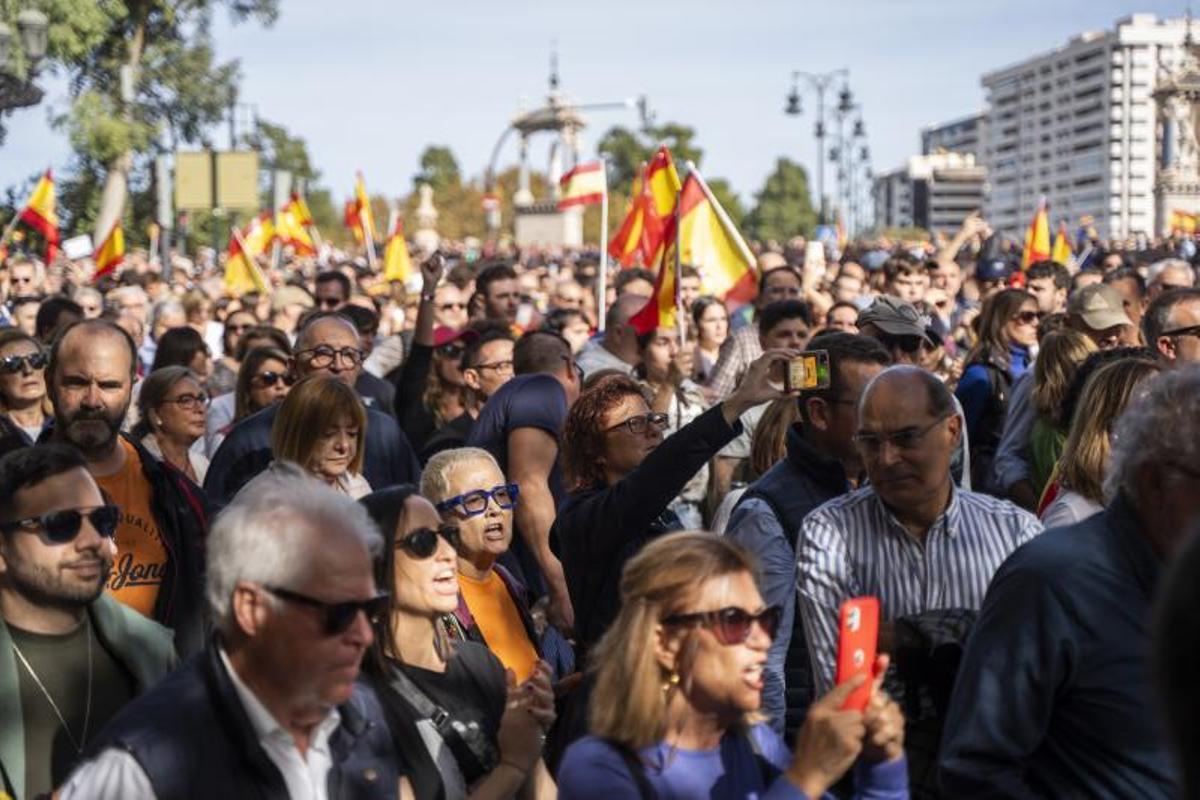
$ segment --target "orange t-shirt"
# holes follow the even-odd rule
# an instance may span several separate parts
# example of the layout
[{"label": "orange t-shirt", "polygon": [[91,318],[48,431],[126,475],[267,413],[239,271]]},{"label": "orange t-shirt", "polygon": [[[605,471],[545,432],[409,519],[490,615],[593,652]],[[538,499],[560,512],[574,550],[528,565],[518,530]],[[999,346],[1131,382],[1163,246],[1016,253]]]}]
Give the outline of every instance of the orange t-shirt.
[{"label": "orange t-shirt", "polygon": [[96,478],[98,484],[120,509],[120,519],[115,536],[118,553],[106,588],[119,601],[152,619],[156,601],[168,564],[169,555],[163,541],[152,512],[150,487],[142,472],[141,460],[135,448],[123,438],[120,442],[126,453],[126,461],[122,470],[109,476]]},{"label": "orange t-shirt", "polygon": [[499,575],[493,569],[485,580],[476,580],[459,573],[459,585],[465,601],[489,648],[506,667],[513,670],[519,684],[532,676],[538,655],[528,636],[516,604]]}]

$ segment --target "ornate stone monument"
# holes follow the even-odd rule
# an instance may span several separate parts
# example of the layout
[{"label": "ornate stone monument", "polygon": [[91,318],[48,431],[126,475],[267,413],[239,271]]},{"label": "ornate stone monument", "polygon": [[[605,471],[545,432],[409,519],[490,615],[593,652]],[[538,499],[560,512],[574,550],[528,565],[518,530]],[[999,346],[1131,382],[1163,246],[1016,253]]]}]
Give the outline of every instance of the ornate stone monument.
[{"label": "ornate stone monument", "polygon": [[1153,95],[1157,106],[1159,149],[1155,186],[1157,233],[1164,236],[1170,232],[1175,211],[1194,215],[1200,212],[1200,113],[1200,50],[1192,36],[1192,21],[1189,13],[1184,41],[1173,66],[1160,63],[1157,84]]},{"label": "ornate stone monument", "polygon": [[436,230],[436,223],[439,215],[433,204],[433,188],[428,184],[423,183],[418,186],[419,204],[416,210],[417,229],[413,236],[414,243],[426,255],[430,255],[438,249],[440,242],[440,237]]}]

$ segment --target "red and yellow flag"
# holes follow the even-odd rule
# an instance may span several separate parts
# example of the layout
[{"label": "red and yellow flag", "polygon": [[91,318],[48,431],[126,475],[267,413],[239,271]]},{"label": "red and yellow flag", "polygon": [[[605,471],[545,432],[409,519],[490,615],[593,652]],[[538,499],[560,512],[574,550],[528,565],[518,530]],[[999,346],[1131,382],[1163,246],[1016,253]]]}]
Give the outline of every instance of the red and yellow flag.
[{"label": "red and yellow flag", "polygon": [[393,228],[387,242],[384,257],[384,278],[388,281],[405,281],[412,272],[411,258],[407,246],[404,235],[402,218],[397,214]]},{"label": "red and yellow flag", "polygon": [[1051,246],[1048,217],[1046,203],[1042,199],[1026,233],[1021,267],[1022,271],[1026,269],[1033,263],[1049,259],[1051,255]]},{"label": "red and yellow flag", "polygon": [[293,195],[291,201],[276,215],[275,224],[275,238],[283,245],[292,247],[297,256],[309,256],[316,254],[316,248],[313,241],[302,220],[303,209],[297,196]]},{"label": "red and yellow flag", "polygon": [[631,194],[625,218],[618,232],[609,243],[609,255],[623,267],[635,266],[641,251],[640,245],[645,216],[644,212],[645,202],[645,175],[646,165],[644,165],[632,184]]},{"label": "red and yellow flag", "polygon": [[96,269],[92,279],[94,281],[112,273],[124,261],[125,247],[122,224],[118,219],[101,245],[96,250],[93,257]]},{"label": "red and yellow flag", "polygon": [[356,177],[355,194],[356,216],[360,231],[356,238],[367,243],[373,249],[375,238],[376,230],[362,172],[357,172]]},{"label": "red and yellow flag", "polygon": [[675,213],[666,219],[661,261],[654,286],[653,294],[644,307],[629,319],[629,323],[639,335],[645,335],[659,328],[676,328],[677,309],[679,302],[679,262],[676,251],[676,232],[680,222],[679,214]]},{"label": "red and yellow flag", "polygon": [[1060,221],[1059,227],[1050,256],[1051,260],[1068,267],[1072,258],[1072,250],[1065,221]]},{"label": "red and yellow flag", "polygon": [[362,245],[363,239],[360,217],[357,201],[352,199],[345,202],[344,206],[343,223],[345,227],[351,231],[357,243]]},{"label": "red and yellow flag", "polygon": [[250,221],[245,230],[241,232],[232,231],[225,271],[224,284],[236,297],[249,292],[268,293],[269,287],[254,259],[266,252],[275,234],[270,212],[265,212]]},{"label": "red and yellow flag", "polygon": [[682,188],[679,198],[680,230],[679,242],[681,263],[693,265],[699,270],[705,292],[737,304],[748,302],[754,298],[756,286],[755,259],[744,240],[696,170],[692,170]]},{"label": "red and yellow flag", "polygon": [[303,197],[297,192],[291,192],[289,206],[293,211],[299,223],[304,226],[315,226],[311,213]]},{"label": "red and yellow flag", "polygon": [[48,169],[36,185],[19,219],[42,235],[46,245],[44,259],[48,266],[52,263],[57,253],[60,240],[52,170]]},{"label": "red and yellow flag", "polygon": [[634,266],[639,262],[644,265],[658,264],[662,258],[666,227],[674,211],[681,185],[669,150],[663,145],[646,166],[640,186],[635,183],[635,199],[620,230],[609,246],[610,255],[625,267]]},{"label": "red and yellow flag", "polygon": [[598,161],[578,165],[563,175],[560,181],[560,199],[558,205],[559,211],[574,206],[601,203],[606,193],[606,176],[603,163]]}]

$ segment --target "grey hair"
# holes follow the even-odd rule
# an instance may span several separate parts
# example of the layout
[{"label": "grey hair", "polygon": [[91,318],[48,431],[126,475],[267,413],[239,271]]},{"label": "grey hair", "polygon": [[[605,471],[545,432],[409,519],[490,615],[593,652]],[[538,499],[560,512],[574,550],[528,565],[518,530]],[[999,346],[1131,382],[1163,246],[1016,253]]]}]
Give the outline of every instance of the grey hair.
[{"label": "grey hair", "polygon": [[503,471],[491,453],[481,448],[473,447],[464,447],[442,451],[434,455],[427,463],[422,474],[420,486],[420,494],[435,504],[449,498],[451,490],[448,475],[454,467],[468,462],[485,461],[495,467],[502,475]]},{"label": "grey hair", "polygon": [[149,296],[142,287],[134,285],[126,285],[114,288],[108,292],[108,298],[115,303],[119,304],[120,300],[127,296],[137,297],[143,302],[149,302]]},{"label": "grey hair", "polygon": [[1200,463],[1200,366],[1187,366],[1151,377],[1118,419],[1114,427],[1109,467],[1104,482],[1104,499],[1109,502],[1122,492],[1136,500],[1138,474],[1151,464],[1180,464],[1192,467]]},{"label": "grey hair", "polygon": [[71,296],[74,301],[78,303],[85,298],[90,298],[96,300],[99,305],[103,305],[103,296],[96,288],[89,286],[83,286],[77,288],[73,291]]},{"label": "grey hair", "polygon": [[1169,269],[1177,269],[1187,273],[1192,279],[1192,285],[1194,285],[1194,272],[1190,263],[1180,258],[1168,258],[1152,263],[1148,269],[1148,283],[1152,285],[1156,284],[1165,272]]},{"label": "grey hair", "polygon": [[293,463],[277,462],[245,485],[216,519],[207,538],[205,591],[213,621],[222,631],[233,631],[231,601],[234,589],[241,580],[285,587],[292,585],[323,560],[321,549],[328,530],[335,529],[352,533],[375,559],[382,551],[383,539],[363,505],[323,484]]},{"label": "grey hair", "polygon": [[182,303],[172,298],[166,298],[154,303],[151,309],[149,324],[152,328],[157,325],[161,317],[167,314],[183,314],[185,313]]}]

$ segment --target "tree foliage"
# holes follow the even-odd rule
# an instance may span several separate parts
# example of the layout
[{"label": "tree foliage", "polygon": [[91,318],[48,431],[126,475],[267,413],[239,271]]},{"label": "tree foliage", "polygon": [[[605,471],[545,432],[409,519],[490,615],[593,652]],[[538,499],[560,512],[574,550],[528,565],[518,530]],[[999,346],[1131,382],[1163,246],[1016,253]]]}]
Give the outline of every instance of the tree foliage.
[{"label": "tree foliage", "polygon": [[436,192],[449,190],[461,186],[461,175],[459,165],[450,148],[443,146],[436,146],[430,145],[424,150],[419,159],[420,171],[414,178],[414,186],[424,183],[429,184]]},{"label": "tree foliage", "polygon": [[760,241],[772,240],[783,241],[797,235],[812,236],[818,218],[812,206],[806,171],[802,166],[786,158],[780,158],[755,198],[755,205],[746,218],[746,231],[751,237]]},{"label": "tree foliage", "polygon": [[607,160],[610,185],[624,187],[630,186],[642,167],[664,143],[669,148],[678,167],[682,169],[685,162],[692,161],[699,167],[704,151],[695,145],[695,130],[688,126],[674,122],[636,132],[622,126],[615,126],[605,133],[598,142],[597,149]]}]

